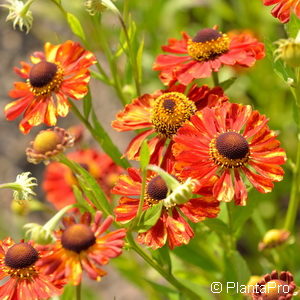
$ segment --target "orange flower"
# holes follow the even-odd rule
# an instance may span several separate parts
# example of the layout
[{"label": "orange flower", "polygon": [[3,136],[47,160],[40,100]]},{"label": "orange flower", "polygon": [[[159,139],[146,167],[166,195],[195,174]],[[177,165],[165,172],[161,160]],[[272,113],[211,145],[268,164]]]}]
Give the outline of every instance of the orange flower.
[{"label": "orange flower", "polygon": [[[46,194],[46,199],[55,206],[58,210],[68,205],[76,202],[74,194],[73,195],[72,185],[76,184],[76,179],[68,167],[58,162],[51,162],[45,169],[43,185],[42,186]],[[115,165],[111,158],[105,154],[93,149],[85,149],[66,154],[68,158],[80,164],[89,171],[92,176],[94,176],[105,193],[109,196],[110,190],[116,182],[118,175],[121,175],[122,170],[119,166]]]},{"label": "orange flower", "polygon": [[271,192],[273,185],[272,181],[281,181],[283,177],[284,171],[279,165],[283,164],[286,160],[286,155],[284,150],[280,147],[280,143],[276,138],[275,132],[270,130],[267,124],[268,120],[264,115],[260,115],[258,111],[253,111],[250,105],[233,104],[228,102],[217,108],[206,108],[192,117],[190,122],[188,122],[178,131],[178,135],[174,137],[173,153],[176,159],[175,168],[183,179],[189,177],[197,179],[202,183],[217,175],[220,178],[214,183],[213,194],[220,201],[230,201],[234,198],[237,205],[246,205],[247,191],[241,175],[243,173],[252,185],[260,192],[264,193]]},{"label": "orange flower", "polygon": [[263,4],[267,6],[274,5],[276,6],[272,9],[272,15],[276,18],[278,18],[281,23],[285,23],[289,22],[290,18],[291,11],[294,11],[298,18],[300,18],[300,4],[299,0],[263,0]]},{"label": "orange flower", "polygon": [[55,125],[57,120],[57,116],[65,117],[68,113],[70,104],[67,97],[77,100],[81,99],[87,94],[88,90],[87,86],[90,79],[89,67],[96,62],[95,56],[90,52],[82,48],[79,44],[72,41],[68,41],[59,45],[45,44],[44,52],[35,52],[31,58],[33,65],[21,61],[22,68],[15,68],[15,72],[27,82],[15,82],[14,89],[10,91],[9,96],[17,100],[6,105],[5,110],[5,115],[8,120],[13,120],[24,112],[22,121],[20,123],[19,127],[22,132],[26,134],[30,131],[32,127],[44,123],[49,126]]},{"label": "orange flower", "polygon": [[[205,196],[194,198],[185,203],[171,207],[163,207],[159,218],[155,225],[145,232],[139,233],[138,238],[139,242],[155,249],[162,247],[166,244],[172,249],[183,244],[188,244],[190,240],[194,235],[193,230],[188,223],[187,219],[195,223],[202,221],[207,217],[212,218],[216,217],[219,211],[219,202],[214,199],[211,195],[211,189],[208,187],[202,187],[202,191],[197,191]],[[135,218],[138,210],[140,196],[142,188],[142,179],[138,170],[133,168],[128,168],[128,175],[121,175],[115,187],[113,188],[112,193],[122,195],[119,204],[115,209],[116,221],[125,223]],[[168,189],[165,183],[161,177],[150,170],[147,177],[147,182],[144,201],[143,212],[166,198],[168,193]]]},{"label": "orange flower", "polygon": [[89,277],[94,280],[100,281],[102,277],[106,275],[105,271],[98,267],[98,265],[106,265],[110,259],[119,256],[122,252],[122,248],[124,244],[124,238],[126,234],[126,229],[120,229],[104,234],[112,223],[113,219],[110,215],[101,223],[102,213],[98,210],[95,215],[93,224],[91,221],[91,214],[86,212],[82,215],[79,223],[77,223],[74,217],[64,217],[63,222],[65,228],[55,232],[57,239],[54,245],[39,246],[40,248],[47,251],[48,255],[46,255],[39,261],[39,267],[47,274],[53,274],[55,280],[65,279],[73,285],[77,285],[81,282],[83,270],[86,271]]},{"label": "orange flower", "polygon": [[261,59],[265,56],[264,45],[251,35],[247,33],[233,34],[228,35],[211,28],[206,28],[199,31],[193,39],[187,33],[183,32],[181,41],[173,38],[168,40],[168,45],[161,46],[164,51],[172,54],[163,54],[158,56],[153,66],[154,70],[160,71],[160,78],[164,84],[168,85],[173,84],[178,81],[186,86],[195,79],[202,78],[206,78],[210,76],[212,72],[218,72],[222,65],[250,67],[254,65],[257,59]]},{"label": "orange flower", "polygon": [[32,300],[47,299],[52,296],[61,294],[62,290],[51,283],[52,279],[51,275],[45,275],[37,265],[42,257],[42,253],[36,250],[33,246],[31,242],[27,243],[23,242],[15,243],[11,238],[7,238],[0,242],[0,280],[7,279],[8,277],[8,280],[0,286],[0,299],[11,300]]},{"label": "orange flower", "polygon": [[[150,151],[152,164],[158,163],[161,158],[167,139],[172,139],[173,136],[182,125],[187,120],[197,111],[207,106],[210,107],[220,105],[228,100],[222,89],[218,87],[211,89],[205,85],[201,87],[193,85],[186,97],[184,93],[186,86],[180,85],[176,85],[164,90],[157,91],[151,95],[147,94],[135,99],[116,115],[116,120],[112,122],[112,127],[118,131],[131,131],[139,129],[146,129],[137,135],[129,144],[125,154],[130,159],[138,159],[140,147],[145,139],[150,137],[148,144]],[[172,141],[167,148],[165,158],[166,160],[171,153],[170,149]]]}]

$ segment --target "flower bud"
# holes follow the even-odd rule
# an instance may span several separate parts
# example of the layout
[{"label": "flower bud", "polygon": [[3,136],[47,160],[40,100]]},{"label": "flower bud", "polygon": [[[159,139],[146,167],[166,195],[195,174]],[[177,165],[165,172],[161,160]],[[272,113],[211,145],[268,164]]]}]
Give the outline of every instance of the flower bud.
[{"label": "flower bud", "polygon": [[39,244],[44,245],[51,243],[55,240],[54,239],[52,236],[52,232],[41,225],[34,223],[29,223],[24,225],[24,229],[26,230],[26,235],[30,237],[30,240],[32,240]]},{"label": "flower bud", "polygon": [[275,60],[281,59],[288,65],[292,67],[299,67],[300,65],[300,37],[299,32],[296,39],[292,38],[286,39],[281,39],[276,42],[278,46],[274,53],[276,57],[275,56]]},{"label": "flower bud", "polygon": [[290,236],[290,232],[283,229],[272,229],[268,231],[263,238],[263,241],[259,243],[259,250],[261,251],[267,248],[273,248],[278,246],[286,242]]},{"label": "flower bud", "polygon": [[26,150],[27,160],[32,163],[37,164],[43,161],[46,163],[51,159],[53,159],[57,154],[61,153],[68,147],[72,147],[74,144],[74,137],[62,128],[56,127],[41,131],[30,144],[30,146]]}]

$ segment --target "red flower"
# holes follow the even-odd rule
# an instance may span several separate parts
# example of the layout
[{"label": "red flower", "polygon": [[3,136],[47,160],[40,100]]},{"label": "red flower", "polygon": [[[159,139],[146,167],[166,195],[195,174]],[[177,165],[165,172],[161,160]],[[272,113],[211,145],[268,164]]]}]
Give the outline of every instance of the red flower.
[{"label": "red flower", "polygon": [[[124,108],[124,110],[118,113],[115,121],[112,122],[112,127],[118,131],[131,131],[139,129],[146,129],[137,135],[130,143],[124,155],[131,159],[138,159],[140,147],[146,138],[150,137],[148,144],[151,152],[151,163],[158,163],[161,158],[163,149],[168,138],[172,139],[172,137],[183,124],[187,120],[197,111],[207,106],[210,107],[220,105],[229,99],[224,95],[222,88],[218,87],[211,89],[206,86],[198,87],[195,85],[190,89],[187,97],[183,94],[186,88],[184,85],[176,85],[165,90],[161,90],[151,95],[146,94],[134,100]],[[168,149],[170,149],[171,144],[170,142]]]},{"label": "red flower", "polygon": [[90,79],[89,67],[96,62],[95,56],[90,52],[82,48],[79,44],[72,41],[68,41],[59,45],[45,44],[44,52],[35,52],[31,57],[32,65],[25,62],[21,62],[22,69],[15,68],[15,72],[27,82],[15,82],[14,89],[10,91],[9,96],[17,100],[6,105],[5,110],[5,115],[8,120],[13,120],[24,112],[22,121],[19,126],[22,133],[28,133],[32,127],[44,123],[49,126],[55,125],[57,120],[57,116],[65,117],[68,113],[70,104],[67,97],[77,100],[81,99],[87,94],[88,90],[87,86]]},{"label": "red flower", "polygon": [[278,18],[281,23],[285,23],[289,22],[290,18],[291,10],[292,12],[292,9],[299,19],[300,17],[300,4],[299,0],[263,0],[263,4],[267,6],[274,5],[276,6],[272,9],[272,15],[276,18]]},{"label": "red flower", "polygon": [[60,230],[55,233],[57,239],[54,245],[40,246],[41,249],[46,249],[48,254],[43,257],[39,263],[39,267],[47,274],[52,274],[55,280],[65,279],[73,285],[77,285],[81,282],[83,270],[86,271],[89,277],[94,280],[100,281],[102,277],[106,275],[106,272],[97,266],[106,265],[110,259],[119,256],[122,252],[122,248],[124,244],[124,238],[126,234],[126,229],[120,229],[104,234],[113,222],[113,218],[109,215],[101,224],[102,213],[97,211],[94,218],[94,222],[91,224],[91,213],[85,213],[82,215],[79,223],[72,217],[64,217],[63,222],[65,228]]},{"label": "red flower", "polygon": [[[54,205],[58,210],[68,205],[76,202],[75,197],[71,186],[77,183],[76,179],[68,167],[58,162],[53,162],[46,166],[44,175],[43,188],[46,194],[46,199]],[[105,193],[109,196],[111,190],[122,170],[119,166],[115,165],[111,158],[107,155],[93,149],[85,149],[69,153],[66,157],[80,164],[89,171],[92,176],[94,176]]]},{"label": "red flower", "polygon": [[247,191],[241,175],[244,174],[249,181],[259,192],[266,193],[271,191],[273,187],[272,181],[281,181],[284,173],[283,169],[279,166],[285,162],[286,158],[285,151],[279,147],[280,143],[276,138],[275,132],[271,131],[267,125],[268,120],[264,115],[260,115],[257,111],[252,111],[251,106],[238,104],[233,104],[228,102],[217,108],[206,108],[192,117],[190,122],[188,122],[178,131],[178,135],[174,137],[173,153],[176,159],[175,168],[183,178],[191,177],[197,179],[201,182],[204,182],[217,174],[220,178],[214,183],[213,194],[219,201],[230,201],[234,198],[237,205],[246,205]]},{"label": "red flower", "polygon": [[257,59],[261,59],[265,56],[264,45],[251,35],[247,33],[233,34],[227,35],[210,28],[206,28],[199,31],[193,39],[185,32],[182,33],[182,40],[173,39],[169,39],[168,45],[162,46],[163,51],[167,52],[172,54],[167,54],[159,55],[156,60],[153,67],[154,70],[160,71],[160,78],[164,84],[169,85],[177,81],[185,85],[187,85],[195,79],[209,77],[212,72],[218,72],[222,65],[250,67],[254,65]]},{"label": "red flower", "polygon": [[[207,217],[212,218],[216,217],[219,211],[219,202],[214,199],[209,192],[209,188],[203,188],[201,192],[206,195],[201,197],[192,199],[185,203],[168,208],[163,206],[160,217],[154,226],[145,232],[139,233],[138,238],[139,242],[155,249],[162,247],[166,244],[172,249],[183,244],[188,244],[194,233],[187,221],[187,219],[195,223],[202,221]],[[128,168],[128,175],[121,175],[117,183],[112,192],[122,196],[118,205],[115,209],[116,221],[123,222],[128,222],[136,217],[139,204],[139,199],[142,188],[142,179],[139,171],[133,168]],[[143,209],[143,212],[166,198],[168,193],[168,189],[162,178],[153,172],[148,172]]]},{"label": "red flower", "polygon": [[52,279],[53,279],[51,274],[47,275],[43,274],[37,265],[42,257],[42,253],[36,250],[31,243],[19,242],[21,243],[14,243],[11,238],[7,238],[0,242],[0,280],[4,280],[8,278],[8,280],[0,286],[0,299],[11,300],[32,300],[47,299],[52,296],[61,294],[62,290],[51,283]]}]

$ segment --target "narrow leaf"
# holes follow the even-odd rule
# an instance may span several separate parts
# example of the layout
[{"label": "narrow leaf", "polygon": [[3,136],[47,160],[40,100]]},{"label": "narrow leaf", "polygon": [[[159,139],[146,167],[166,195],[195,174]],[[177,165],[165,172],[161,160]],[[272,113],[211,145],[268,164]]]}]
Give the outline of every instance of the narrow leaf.
[{"label": "narrow leaf", "polygon": [[84,116],[88,121],[89,117],[92,107],[92,101],[90,92],[84,97],[83,102],[83,110]]},{"label": "narrow leaf", "polygon": [[163,203],[161,202],[157,204],[156,204],[144,211],[141,215],[140,220],[138,226],[134,229],[137,230],[139,232],[144,232],[148,230],[156,224],[161,215],[162,205]]},{"label": "narrow leaf", "polygon": [[82,27],[79,20],[78,20],[76,16],[68,12],[67,15],[67,21],[70,27],[70,28],[75,35],[79,37],[83,40],[85,40],[85,35]]},{"label": "narrow leaf", "polygon": [[203,223],[213,231],[214,231],[218,234],[224,235],[225,234],[230,234],[229,228],[228,227],[224,222],[219,219],[208,219],[203,222]]},{"label": "narrow leaf", "polygon": [[122,155],[109,136],[105,130],[99,122],[93,110],[92,113],[92,119],[94,127],[94,129],[92,132],[94,136],[97,140],[104,151],[106,153],[113,159],[115,163],[123,167],[124,168],[128,168],[130,165],[127,160],[121,158]]},{"label": "narrow leaf", "polygon": [[85,211],[93,212],[93,210],[84,197],[82,191],[77,187],[79,186],[73,185],[72,188],[75,198],[77,202],[80,207],[84,208]]},{"label": "narrow leaf", "polygon": [[237,77],[234,77],[230,78],[224,81],[219,84],[222,88],[224,91],[231,87],[232,84],[236,81]]},{"label": "narrow leaf", "polygon": [[209,256],[208,254],[201,250],[195,241],[191,241],[190,244],[175,248],[172,252],[173,253],[177,256],[184,261],[189,263],[202,269],[210,272],[214,272],[218,271],[218,267],[214,262]]},{"label": "narrow leaf", "polygon": [[138,80],[141,84],[142,80],[142,60],[143,56],[144,42],[144,37],[143,37],[140,44],[139,48],[138,48],[136,60],[137,64],[138,76]]},{"label": "narrow leaf", "polygon": [[144,140],[141,147],[140,154],[140,163],[141,169],[146,169],[150,161],[150,152],[148,144],[146,140]]}]

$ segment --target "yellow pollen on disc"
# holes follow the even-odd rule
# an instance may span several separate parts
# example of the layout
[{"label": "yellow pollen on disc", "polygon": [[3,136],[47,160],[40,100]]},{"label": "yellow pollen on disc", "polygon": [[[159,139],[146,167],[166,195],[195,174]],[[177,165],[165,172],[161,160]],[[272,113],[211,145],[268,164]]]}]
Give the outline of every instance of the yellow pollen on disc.
[{"label": "yellow pollen on disc", "polygon": [[222,167],[229,168],[238,168],[243,166],[247,163],[249,159],[250,153],[249,145],[246,139],[240,134],[236,132],[231,131],[219,134],[216,138],[212,139],[209,146],[209,150],[210,156],[214,163]]},{"label": "yellow pollen on disc", "polygon": [[57,145],[60,143],[60,138],[58,134],[56,132],[52,131],[41,131],[36,137],[33,143],[33,148],[36,152],[46,154],[44,153],[55,150]]},{"label": "yellow pollen on disc", "polygon": [[27,79],[27,83],[30,88],[31,92],[36,96],[43,96],[51,94],[51,92],[58,90],[63,80],[63,75],[64,73],[62,67],[57,63],[51,63],[46,61],[42,61],[32,67],[29,74],[29,78]]},{"label": "yellow pollen on disc", "polygon": [[198,61],[205,61],[216,58],[222,54],[227,52],[229,50],[230,40],[227,35],[210,28],[205,28],[207,29],[200,30],[197,34],[193,39],[188,40],[187,50],[189,55],[194,59]]},{"label": "yellow pollen on disc", "polygon": [[171,138],[184,123],[187,120],[196,112],[196,108],[195,103],[183,94],[178,92],[169,92],[171,93],[166,93],[160,96],[156,99],[152,110],[151,121],[155,128],[158,134],[164,137]]}]

